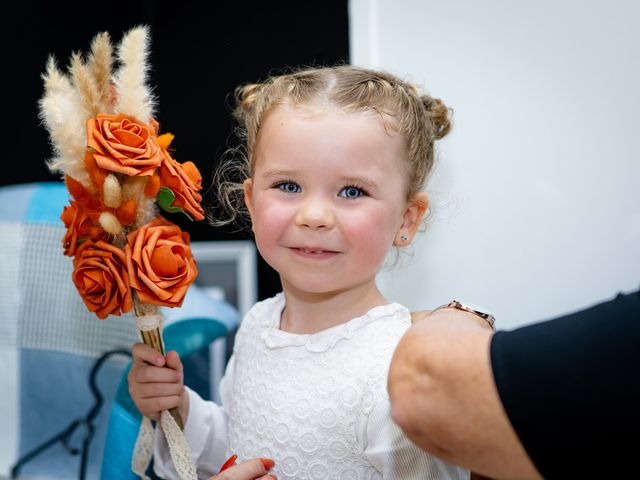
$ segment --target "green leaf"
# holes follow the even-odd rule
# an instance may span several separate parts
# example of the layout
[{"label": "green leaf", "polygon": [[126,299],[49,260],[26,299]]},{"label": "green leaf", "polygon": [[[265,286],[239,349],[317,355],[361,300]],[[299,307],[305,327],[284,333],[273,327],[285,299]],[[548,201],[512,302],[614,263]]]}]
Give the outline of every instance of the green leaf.
[{"label": "green leaf", "polygon": [[156,198],[156,203],[165,211],[171,213],[182,212],[189,220],[193,221],[192,217],[186,212],[182,208],[172,205],[175,199],[175,194],[172,190],[164,186],[160,188],[160,189],[158,194]]}]

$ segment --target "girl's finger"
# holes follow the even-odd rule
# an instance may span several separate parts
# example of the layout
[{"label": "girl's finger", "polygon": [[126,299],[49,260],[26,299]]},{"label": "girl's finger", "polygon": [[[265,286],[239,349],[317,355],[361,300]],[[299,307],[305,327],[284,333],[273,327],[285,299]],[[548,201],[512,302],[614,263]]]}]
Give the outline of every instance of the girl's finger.
[{"label": "girl's finger", "polygon": [[181,398],[178,396],[167,396],[144,400],[144,403],[138,407],[142,414],[150,418],[158,418],[160,412],[179,406]]},{"label": "girl's finger", "polygon": [[182,373],[169,368],[157,367],[147,365],[139,368],[132,368],[130,373],[133,380],[139,383],[174,383],[181,382],[182,378]]},{"label": "girl's finger", "polygon": [[136,343],[132,348],[133,363],[147,363],[158,366],[163,366],[166,362],[164,356],[151,347],[143,343]]},{"label": "girl's finger", "polygon": [[177,352],[173,350],[167,353],[166,360],[166,365],[172,369],[173,369],[181,374],[183,370],[183,366],[181,362],[180,358]]},{"label": "girl's finger", "polygon": [[145,384],[141,383],[136,392],[136,396],[141,399],[170,396],[179,396],[183,393],[185,389],[183,385],[178,383],[147,383]]}]

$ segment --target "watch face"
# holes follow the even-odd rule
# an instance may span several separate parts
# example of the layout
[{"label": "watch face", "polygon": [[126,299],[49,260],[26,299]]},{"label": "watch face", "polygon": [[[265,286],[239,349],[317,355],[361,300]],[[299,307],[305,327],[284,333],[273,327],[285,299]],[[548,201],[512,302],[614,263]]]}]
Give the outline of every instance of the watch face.
[{"label": "watch face", "polygon": [[486,315],[491,315],[491,312],[481,307],[468,302],[464,302],[456,300],[455,299],[452,303],[456,303],[458,307],[471,312]]},{"label": "watch face", "polygon": [[467,302],[462,302],[457,300],[453,300],[449,305],[451,307],[460,309],[479,316],[484,319],[493,327],[495,323],[495,319],[493,315],[487,310],[483,308]]}]

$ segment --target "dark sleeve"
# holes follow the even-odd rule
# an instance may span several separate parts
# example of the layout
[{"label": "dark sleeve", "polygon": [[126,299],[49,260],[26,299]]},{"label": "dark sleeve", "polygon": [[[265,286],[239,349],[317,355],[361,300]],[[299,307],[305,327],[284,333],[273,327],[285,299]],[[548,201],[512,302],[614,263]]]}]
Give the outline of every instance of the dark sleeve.
[{"label": "dark sleeve", "polygon": [[511,423],[533,462],[545,478],[628,478],[629,472],[637,472],[638,438],[640,431],[640,290],[630,294],[621,294],[612,300],[566,316],[509,331],[496,332],[491,343],[491,362],[498,392]]}]

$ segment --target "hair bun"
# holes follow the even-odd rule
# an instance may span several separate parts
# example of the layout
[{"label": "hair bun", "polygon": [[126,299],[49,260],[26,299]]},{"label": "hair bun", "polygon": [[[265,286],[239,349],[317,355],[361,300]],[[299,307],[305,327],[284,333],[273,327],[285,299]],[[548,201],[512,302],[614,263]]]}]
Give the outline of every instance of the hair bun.
[{"label": "hair bun", "polygon": [[440,139],[447,135],[451,129],[451,110],[444,103],[441,99],[434,98],[428,95],[422,95],[421,98],[427,114],[431,119],[434,129],[434,134],[436,139]]}]

